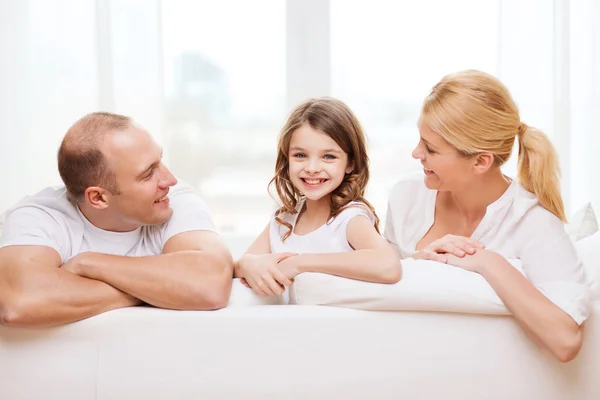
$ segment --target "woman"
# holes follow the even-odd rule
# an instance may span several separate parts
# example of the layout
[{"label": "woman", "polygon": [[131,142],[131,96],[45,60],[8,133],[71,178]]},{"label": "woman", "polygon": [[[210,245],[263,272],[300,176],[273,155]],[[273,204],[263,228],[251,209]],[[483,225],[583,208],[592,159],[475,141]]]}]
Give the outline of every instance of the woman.
[{"label": "woman", "polygon": [[[424,102],[418,124],[420,140],[412,155],[423,164],[425,177],[398,182],[390,196],[385,234],[388,240],[397,246],[403,258],[428,259],[442,262],[481,274],[491,286],[526,332],[561,361],[569,361],[577,355],[582,343],[583,323],[589,314],[589,294],[584,270],[571,241],[564,228],[565,214],[559,188],[559,172],[557,156],[551,143],[545,134],[521,122],[518,109],[505,86],[492,76],[478,71],[464,71],[446,76],[435,86]],[[501,166],[509,159],[515,140],[518,140],[518,183],[502,173]],[[521,261],[523,273],[508,262],[514,259]]]}]

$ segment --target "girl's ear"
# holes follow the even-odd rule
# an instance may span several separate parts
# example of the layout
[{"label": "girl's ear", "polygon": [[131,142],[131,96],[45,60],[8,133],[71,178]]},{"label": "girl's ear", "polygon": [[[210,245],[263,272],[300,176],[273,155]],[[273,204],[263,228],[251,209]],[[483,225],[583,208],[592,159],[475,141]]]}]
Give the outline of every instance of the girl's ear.
[{"label": "girl's ear", "polygon": [[345,171],[346,174],[351,174],[349,173],[353,172],[354,168],[354,163],[352,162],[348,162],[348,164]]}]

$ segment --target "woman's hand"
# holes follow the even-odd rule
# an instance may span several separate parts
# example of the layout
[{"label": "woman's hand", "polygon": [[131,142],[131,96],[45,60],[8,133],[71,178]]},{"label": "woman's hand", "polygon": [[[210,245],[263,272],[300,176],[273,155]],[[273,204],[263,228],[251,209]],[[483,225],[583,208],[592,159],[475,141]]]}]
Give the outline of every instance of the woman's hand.
[{"label": "woman's hand", "polygon": [[261,296],[281,295],[286,287],[288,287],[293,283],[278,268],[278,263],[290,257],[296,256],[294,253],[278,253],[276,254],[262,254],[258,255],[250,254],[245,254],[238,262],[238,266],[243,285],[245,284]]},{"label": "woman's hand", "polygon": [[441,238],[430,243],[421,250],[412,256],[413,259],[421,259],[430,260],[447,263],[450,255],[461,258],[465,257],[467,255],[473,255],[479,250],[484,249],[484,245],[473,239],[467,237],[448,234]]},{"label": "woman's hand", "polygon": [[458,257],[452,254],[447,254],[447,264],[473,272],[480,273],[482,268],[489,264],[498,260],[504,260],[503,256],[491,250],[479,249],[472,255],[466,255],[462,257]]}]

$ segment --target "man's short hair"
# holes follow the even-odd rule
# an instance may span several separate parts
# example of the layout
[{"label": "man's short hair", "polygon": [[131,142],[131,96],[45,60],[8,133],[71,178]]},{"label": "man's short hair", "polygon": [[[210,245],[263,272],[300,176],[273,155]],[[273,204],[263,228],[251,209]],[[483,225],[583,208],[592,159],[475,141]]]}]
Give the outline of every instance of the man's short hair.
[{"label": "man's short hair", "polygon": [[119,194],[119,190],[114,172],[109,168],[105,157],[99,148],[99,144],[104,135],[116,131],[124,130],[131,126],[132,119],[126,116],[104,112],[96,112],[87,115],[76,122],[67,132],[58,151],[58,167],[60,175],[66,187],[68,196],[71,201],[78,202],[82,200],[86,189],[92,186],[99,186],[114,194]]}]

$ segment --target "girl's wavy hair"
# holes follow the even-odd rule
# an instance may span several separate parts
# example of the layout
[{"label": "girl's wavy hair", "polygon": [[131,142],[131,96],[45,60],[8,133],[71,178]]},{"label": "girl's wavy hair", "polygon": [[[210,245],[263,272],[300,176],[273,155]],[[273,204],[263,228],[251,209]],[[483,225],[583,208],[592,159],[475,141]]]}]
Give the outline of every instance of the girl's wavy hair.
[{"label": "girl's wavy hair", "polygon": [[[275,218],[277,222],[289,229],[281,236],[284,242],[292,232],[292,226],[279,217],[284,214],[292,215],[297,212],[296,207],[304,195],[292,184],[289,174],[289,154],[291,138],[294,132],[304,124],[309,124],[311,128],[323,132],[333,139],[348,156],[348,165],[353,167],[352,171],[345,176],[341,184],[331,193],[330,218],[334,218],[347,207],[350,202],[354,201],[363,202],[375,217],[375,228],[379,233],[379,219],[373,207],[364,197],[366,187],[370,178],[369,167],[369,160],[366,149],[366,140],[361,125],[349,107],[341,101],[330,97],[322,97],[307,100],[296,107],[290,114],[279,135],[277,156],[275,168],[275,175],[269,184],[269,191],[271,195],[280,205]],[[276,191],[278,199],[273,195],[273,187]]]}]

